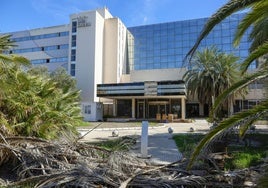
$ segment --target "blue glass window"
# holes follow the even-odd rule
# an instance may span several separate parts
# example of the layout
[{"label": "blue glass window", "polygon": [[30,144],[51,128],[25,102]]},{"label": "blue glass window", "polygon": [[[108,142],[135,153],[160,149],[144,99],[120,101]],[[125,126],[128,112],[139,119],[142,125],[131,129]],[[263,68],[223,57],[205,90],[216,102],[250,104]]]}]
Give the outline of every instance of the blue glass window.
[{"label": "blue glass window", "polygon": [[70,74],[71,76],[75,76],[75,72],[76,66],[75,64],[71,64],[70,70]]},{"label": "blue glass window", "polygon": [[[129,48],[135,50],[130,52],[133,53],[134,65],[130,66],[136,70],[148,69],[179,68],[185,65],[182,60],[194,44],[208,18],[203,18],[201,19],[189,20],[158,24],[141,26],[128,28],[133,37],[130,39],[134,39]],[[236,49],[233,48],[233,36],[239,22],[242,17],[237,15],[228,17],[225,21],[217,25],[212,31],[201,43],[198,49],[202,49],[206,47],[217,46],[221,50],[228,52],[232,52],[244,57],[247,55],[246,51],[250,44],[247,40],[247,36],[243,38],[240,47]]]}]

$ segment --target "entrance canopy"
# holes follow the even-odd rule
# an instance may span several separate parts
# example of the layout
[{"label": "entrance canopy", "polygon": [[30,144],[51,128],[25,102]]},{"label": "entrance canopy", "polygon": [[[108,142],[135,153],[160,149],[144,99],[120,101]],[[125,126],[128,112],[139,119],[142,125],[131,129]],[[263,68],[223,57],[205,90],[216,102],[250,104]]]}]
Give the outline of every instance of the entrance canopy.
[{"label": "entrance canopy", "polygon": [[152,81],[148,82],[123,83],[115,84],[101,84],[97,85],[97,97],[113,99],[113,116],[122,117],[128,117],[141,119],[148,118],[155,118],[160,115],[162,116],[165,115],[172,114],[183,119],[185,118],[185,104],[186,92],[185,85],[183,81],[179,80],[180,81],[164,81],[156,82]]},{"label": "entrance canopy", "polygon": [[181,80],[177,81],[164,81],[156,82],[152,81],[144,82],[124,83],[112,84],[98,84],[97,87],[97,97],[101,97],[112,98],[122,96],[120,97],[133,96],[155,97],[160,96],[176,96],[180,95],[181,96],[185,96],[186,92],[185,83]]}]

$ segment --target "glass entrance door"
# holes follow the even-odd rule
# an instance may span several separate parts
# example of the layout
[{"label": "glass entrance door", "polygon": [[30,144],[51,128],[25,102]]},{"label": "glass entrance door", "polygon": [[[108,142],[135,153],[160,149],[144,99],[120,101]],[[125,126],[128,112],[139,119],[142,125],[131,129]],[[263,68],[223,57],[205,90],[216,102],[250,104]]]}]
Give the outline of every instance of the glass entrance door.
[{"label": "glass entrance door", "polygon": [[156,114],[157,114],[159,110],[158,109],[158,105],[154,104],[149,104],[149,111],[148,109],[149,113],[149,118],[156,118]]},{"label": "glass entrance door", "polygon": [[159,112],[161,115],[166,114],[167,114],[166,111],[167,113],[166,109],[166,105],[164,105],[160,104],[159,107]]},{"label": "glass entrance door", "polygon": [[137,118],[144,119],[145,117],[145,103],[140,101],[138,103]]},{"label": "glass entrance door", "polygon": [[148,108],[149,114],[149,118],[156,118],[157,114],[160,114],[161,118],[163,114],[166,114],[167,116],[168,111],[169,103],[165,101],[150,101],[149,104],[149,110]]}]

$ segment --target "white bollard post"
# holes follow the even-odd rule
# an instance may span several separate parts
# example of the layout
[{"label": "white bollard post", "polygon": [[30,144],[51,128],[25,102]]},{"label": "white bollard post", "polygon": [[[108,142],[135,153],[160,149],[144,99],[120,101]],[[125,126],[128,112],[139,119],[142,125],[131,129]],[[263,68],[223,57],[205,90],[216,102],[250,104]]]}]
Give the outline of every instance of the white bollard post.
[{"label": "white bollard post", "polygon": [[141,143],[141,158],[148,158],[148,121],[142,121],[142,128]]}]

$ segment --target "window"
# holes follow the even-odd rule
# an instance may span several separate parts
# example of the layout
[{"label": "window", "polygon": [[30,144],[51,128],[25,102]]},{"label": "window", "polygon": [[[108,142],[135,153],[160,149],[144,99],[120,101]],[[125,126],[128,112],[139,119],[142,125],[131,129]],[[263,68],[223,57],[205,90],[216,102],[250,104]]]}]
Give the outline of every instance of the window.
[{"label": "window", "polygon": [[75,72],[76,66],[75,64],[71,64],[70,73],[71,76],[75,76]]},{"label": "window", "polygon": [[72,24],[72,33],[76,33],[77,29],[77,21],[73,21]]},{"label": "window", "polygon": [[91,114],[91,105],[84,105],[84,113],[87,114]]},{"label": "window", "polygon": [[39,35],[29,36],[24,37],[12,38],[12,41],[19,42],[31,40],[37,40],[47,38],[52,38],[57,37],[68,36],[69,34],[68,30],[67,32],[54,33],[48,34]]},{"label": "window", "polygon": [[71,61],[76,61],[76,51],[77,50],[73,49],[71,51]]},{"label": "window", "polygon": [[[134,70],[166,68],[177,68],[184,67],[183,60],[185,56],[194,44],[201,30],[208,19],[206,17],[205,19],[201,19],[181,21],[167,23],[133,27],[129,28],[131,35],[128,35],[128,41],[129,55],[129,65],[134,68]],[[218,45],[219,49],[228,53],[232,52],[244,59],[248,54],[246,51],[250,45],[250,42],[244,37],[240,44],[240,48],[234,49],[232,46],[232,42],[233,38],[232,34],[238,23],[239,23],[240,17],[233,17],[225,19],[227,20],[215,27],[209,35],[200,45],[199,49],[213,45]]]},{"label": "window", "polygon": [[76,47],[76,35],[72,35],[72,39],[71,44],[72,47]]}]

